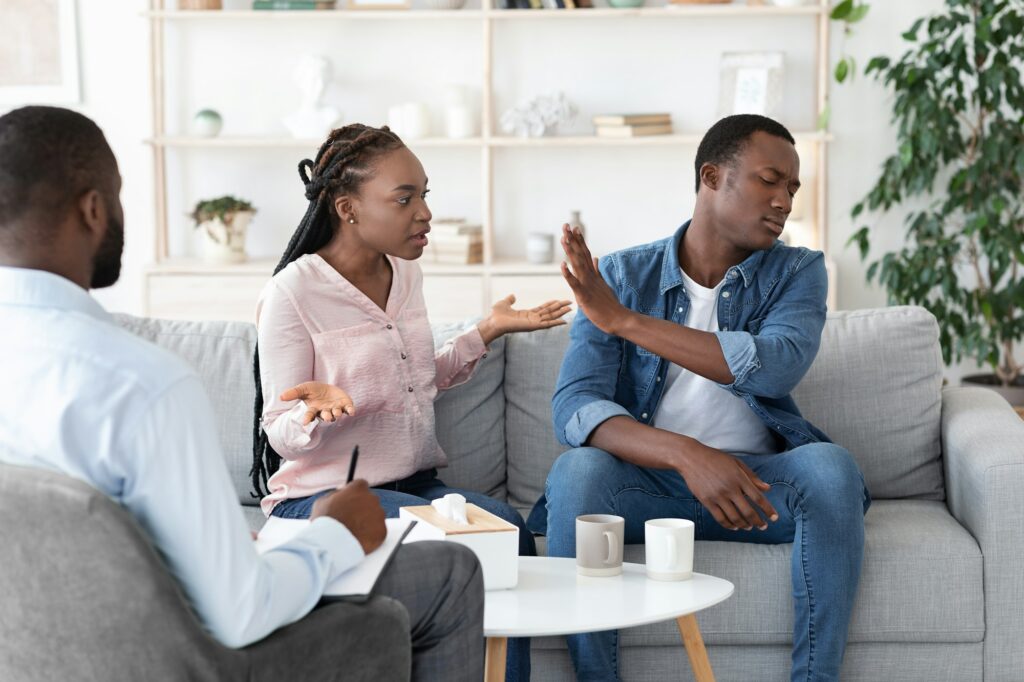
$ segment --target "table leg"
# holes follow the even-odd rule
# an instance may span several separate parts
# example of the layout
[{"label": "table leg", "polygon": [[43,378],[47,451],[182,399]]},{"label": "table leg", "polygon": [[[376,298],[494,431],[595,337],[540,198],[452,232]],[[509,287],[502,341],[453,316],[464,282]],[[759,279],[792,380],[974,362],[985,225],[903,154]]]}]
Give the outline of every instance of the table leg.
[{"label": "table leg", "polygon": [[693,671],[696,682],[714,682],[714,677],[695,615],[691,614],[677,618],[677,622]]},{"label": "table leg", "polygon": [[507,651],[507,638],[503,637],[488,637],[486,641],[485,674],[485,682],[504,682],[505,678]]}]

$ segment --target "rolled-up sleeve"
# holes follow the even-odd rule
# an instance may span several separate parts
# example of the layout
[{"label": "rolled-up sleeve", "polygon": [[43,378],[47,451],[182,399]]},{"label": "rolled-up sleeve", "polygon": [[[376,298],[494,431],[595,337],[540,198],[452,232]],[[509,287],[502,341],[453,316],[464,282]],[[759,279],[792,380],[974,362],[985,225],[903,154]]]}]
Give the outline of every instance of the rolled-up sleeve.
[{"label": "rolled-up sleeve", "polygon": [[[556,438],[563,444],[578,448],[585,445],[594,430],[602,423],[615,416],[631,416],[627,409],[614,400],[622,358],[622,341],[617,337],[606,334],[595,326],[580,308],[576,314],[570,329],[570,340],[564,356],[552,402],[553,419]],[[600,273],[618,295],[613,260],[605,258],[599,262]]]},{"label": "rolled-up sleeve", "polygon": [[737,395],[747,394],[767,398],[780,398],[790,394],[806,373],[817,354],[827,311],[826,305],[828,284],[823,255],[819,252],[808,252],[807,256],[795,266],[795,270],[765,316],[759,319],[752,331],[715,331],[733,378],[731,383],[718,385]]},{"label": "rolled-up sleeve", "polygon": [[435,384],[438,390],[446,390],[467,382],[475,372],[487,349],[477,326],[473,326],[444,343],[435,353]]},{"label": "rolled-up sleeve", "polygon": [[302,422],[307,409],[303,401],[284,402],[278,398],[282,392],[299,384],[313,380],[314,353],[312,339],[293,302],[286,292],[272,279],[260,298],[257,315],[259,363],[263,402],[262,423],[271,447],[283,458],[291,460],[316,450],[326,429],[335,428],[342,422],[327,424],[316,418],[305,426]]}]

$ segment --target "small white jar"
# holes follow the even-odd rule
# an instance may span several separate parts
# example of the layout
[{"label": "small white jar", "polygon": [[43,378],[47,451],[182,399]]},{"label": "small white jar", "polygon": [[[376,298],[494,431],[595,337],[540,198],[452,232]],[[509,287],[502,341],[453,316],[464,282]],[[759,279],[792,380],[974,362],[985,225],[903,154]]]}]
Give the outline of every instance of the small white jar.
[{"label": "small white jar", "polygon": [[554,239],[552,234],[535,232],[528,235],[527,244],[527,261],[531,264],[547,264],[553,262],[554,255],[553,250]]}]

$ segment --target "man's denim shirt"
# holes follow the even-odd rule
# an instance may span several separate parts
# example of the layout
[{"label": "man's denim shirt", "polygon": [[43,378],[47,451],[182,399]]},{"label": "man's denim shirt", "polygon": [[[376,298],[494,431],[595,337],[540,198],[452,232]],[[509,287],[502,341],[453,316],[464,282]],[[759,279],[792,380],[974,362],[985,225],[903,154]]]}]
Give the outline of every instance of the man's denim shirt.
[{"label": "man's denim shirt", "polygon": [[[744,400],[776,435],[781,450],[830,439],[802,417],[790,394],[816,357],[826,314],[827,276],[822,252],[775,243],[770,249],[755,252],[727,271],[718,304],[718,340],[735,381],[718,385]],[[632,343],[600,331],[580,309],[573,322],[552,405],[556,436],[563,444],[581,448],[599,424],[617,415],[629,416],[642,423],[651,425],[664,388],[670,362]],[[684,324],[689,306],[678,259],[678,248],[689,221],[670,238],[624,250],[599,259],[600,272],[625,307],[653,317]]]}]

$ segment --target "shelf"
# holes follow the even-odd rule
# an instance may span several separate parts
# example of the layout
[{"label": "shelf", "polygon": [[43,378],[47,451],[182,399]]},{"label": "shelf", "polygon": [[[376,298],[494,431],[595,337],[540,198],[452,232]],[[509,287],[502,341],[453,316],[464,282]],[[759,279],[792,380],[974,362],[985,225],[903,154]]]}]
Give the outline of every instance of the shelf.
[{"label": "shelf", "polygon": [[431,10],[427,9],[409,10],[281,10],[268,11],[236,10],[159,10],[142,12],[143,16],[156,19],[225,21],[244,20],[268,21],[301,19],[364,20],[464,19],[525,20],[597,20],[613,18],[667,18],[781,16],[817,16],[823,11],[820,5],[798,6],[798,7],[695,4],[694,5],[632,8],[598,8],[578,10],[507,10],[495,9]]},{"label": "shelf", "polygon": [[[174,147],[183,148],[288,148],[317,149],[323,143],[323,139],[302,139],[287,137],[251,136],[202,137],[182,136],[166,136],[146,139],[146,143],[154,146],[170,148]],[[406,142],[411,147],[479,147],[482,143],[482,138],[424,138]]]},{"label": "shelf", "polygon": [[[194,258],[176,258],[159,263],[151,264],[146,267],[147,274],[166,275],[250,276],[259,275],[270,277],[277,263],[276,259],[260,258],[237,264],[222,264],[210,263]],[[423,273],[430,275],[482,275],[486,273],[494,275],[555,275],[560,273],[560,263],[536,265],[514,260],[503,260],[488,266],[481,264],[469,265],[420,263]]]},{"label": "shelf", "polygon": [[[503,136],[484,138],[427,138],[405,141],[410,148],[442,147],[537,147],[628,146],[697,145],[703,137],[699,133],[616,138],[590,135],[574,136],[549,136],[534,138]],[[147,144],[169,148],[262,148],[317,149],[323,140],[252,136],[248,137],[216,137],[210,138],[179,136],[146,139]],[[793,133],[798,142],[819,142],[832,140],[831,134],[816,131]]]},{"label": "shelf", "polygon": [[271,21],[303,19],[354,20],[382,20],[439,19],[481,19],[486,12],[480,10],[397,10],[210,10],[155,10],[142,12],[143,16],[154,19],[179,20],[232,21],[239,20]]},{"label": "shelf", "polygon": [[727,4],[717,5],[698,5],[628,8],[599,8],[571,11],[492,10],[488,15],[492,18],[506,20],[559,20],[621,18],[666,18],[670,17],[689,18],[695,17],[764,16],[815,16],[821,13],[820,6],[783,7],[779,6],[752,6]]},{"label": "shelf", "polygon": [[[637,137],[600,137],[592,135],[574,136],[550,136],[531,138],[505,136],[488,138],[487,144],[493,147],[548,147],[581,146],[649,146],[678,145],[698,145],[703,137],[703,134],[673,134],[671,135],[656,135]],[[831,141],[831,134],[815,131],[810,132],[793,132],[794,138],[799,142],[812,142]]]}]

